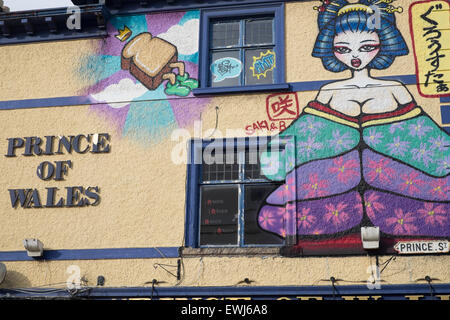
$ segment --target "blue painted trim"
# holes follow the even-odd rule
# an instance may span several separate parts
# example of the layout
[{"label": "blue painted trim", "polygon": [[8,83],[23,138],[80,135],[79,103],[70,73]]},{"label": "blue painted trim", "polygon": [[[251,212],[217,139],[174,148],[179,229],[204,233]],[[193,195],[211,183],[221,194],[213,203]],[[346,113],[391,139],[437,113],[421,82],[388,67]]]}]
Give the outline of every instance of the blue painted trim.
[{"label": "blue painted trim", "polygon": [[275,32],[274,30],[275,38],[276,65],[275,72],[276,70],[276,83],[281,84],[285,82],[285,21],[285,6],[284,1],[279,7],[274,10],[276,11],[274,20],[275,26]]},{"label": "blue painted trim", "polygon": [[449,134],[450,134],[450,127],[443,127],[444,130]]},{"label": "blue painted trim", "polygon": [[118,248],[96,249],[74,249],[52,250],[44,250],[44,257],[37,259],[28,256],[26,251],[8,251],[0,252],[0,261],[23,261],[46,260],[91,260],[114,259],[137,259],[160,258],[178,258],[179,256],[178,247],[151,247],[147,248]]},{"label": "blue painted trim", "polygon": [[53,107],[66,106],[80,105],[91,104],[92,102],[88,96],[73,96],[69,97],[64,97],[48,98],[36,99],[14,100],[4,101],[0,101],[0,110],[26,109],[31,108]]},{"label": "blue painted trim", "polygon": [[199,201],[199,195],[198,188],[200,180],[201,166],[198,162],[202,160],[196,157],[198,150],[203,145],[196,139],[190,141],[188,150],[188,158],[189,162],[187,166],[186,195],[185,239],[185,246],[190,247],[198,247],[199,221],[198,223]]},{"label": "blue painted trim", "polygon": [[450,105],[443,105],[439,108],[441,108],[441,114],[442,124],[450,124]]},{"label": "blue painted trim", "polygon": [[[398,285],[381,285],[381,289],[370,289],[364,285],[351,285],[347,286],[337,285],[333,288],[331,285],[317,286],[223,286],[187,287],[167,287],[161,286],[149,287],[88,287],[81,289],[79,293],[75,293],[77,297],[88,297],[92,299],[130,298],[134,297],[149,298],[153,296],[154,299],[170,297],[171,298],[207,298],[214,297],[218,298],[227,297],[250,297],[255,300],[262,299],[272,300],[281,297],[286,297],[297,301],[298,297],[309,296],[323,297],[324,300],[335,299],[333,298],[342,299],[341,296],[381,296],[380,300],[407,300],[406,296],[422,296],[431,300],[431,292],[433,296],[440,295],[446,295],[450,294],[450,284],[432,284],[432,293],[428,284],[400,284]],[[68,298],[73,297],[66,289],[34,288],[28,292],[24,287],[19,290],[11,289],[0,289],[0,298],[5,297],[12,298],[35,297],[53,297]]]},{"label": "blue painted trim", "polygon": [[440,97],[440,102],[442,103],[446,103],[450,102],[450,96],[446,96],[448,97]]},{"label": "blue painted trim", "polygon": [[[262,91],[282,91],[287,90],[295,92],[306,91],[317,91],[324,85],[332,81],[314,81],[294,82],[275,85],[266,85],[239,87],[216,88],[194,89],[194,93],[199,96],[209,94],[232,93],[240,93]],[[26,109],[31,108],[53,107],[81,105],[88,105],[94,103],[88,96],[73,96],[69,97],[64,97],[48,98],[34,99],[14,100],[0,101],[0,110]],[[415,75],[400,75],[396,76],[380,77],[381,79],[402,81],[401,82],[406,85],[416,84]]]},{"label": "blue painted trim", "polygon": [[[199,73],[200,87],[193,90],[194,95],[222,93],[250,92],[255,91],[285,90],[289,89],[288,85],[284,83],[285,65],[284,59],[285,55],[284,40],[284,2],[270,4],[258,3],[260,6],[241,6],[234,8],[228,8],[210,10],[206,9],[201,11],[200,25],[199,62]],[[253,16],[259,15],[274,15],[274,25],[276,61],[277,65],[275,77],[276,84],[270,85],[262,85],[235,87],[219,87],[215,88],[209,87],[209,62],[210,20],[217,18],[223,18]],[[282,87],[275,87],[280,84]]]},{"label": "blue painted trim", "polygon": [[189,0],[178,1],[172,4],[167,4],[166,0],[161,1],[153,0],[152,5],[154,2],[154,7],[151,6],[147,8],[131,4],[126,7],[127,3],[123,3],[123,8],[117,9],[111,6],[107,6],[110,13],[114,15],[137,14],[147,13],[151,12],[174,11],[186,10],[201,9],[225,8],[235,6],[241,6],[268,5],[276,3],[292,2],[311,1],[309,0],[236,0],[232,1],[228,0],[211,0],[207,1]]},{"label": "blue painted trim", "polygon": [[209,95],[227,93],[240,93],[268,91],[285,91],[290,90],[290,85],[286,83],[281,84],[276,84],[254,85],[246,86],[224,87],[208,87],[193,89],[193,94],[196,96],[205,95]]}]

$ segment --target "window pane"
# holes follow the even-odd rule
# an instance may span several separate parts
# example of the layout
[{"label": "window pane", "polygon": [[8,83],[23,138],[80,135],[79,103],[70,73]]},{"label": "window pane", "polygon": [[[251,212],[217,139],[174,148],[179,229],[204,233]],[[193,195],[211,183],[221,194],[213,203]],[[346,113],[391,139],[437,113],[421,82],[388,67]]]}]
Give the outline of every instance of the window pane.
[{"label": "window pane", "polygon": [[273,44],[273,19],[266,19],[264,20],[247,20],[245,28],[245,45],[256,45],[269,44]]},{"label": "window pane", "polygon": [[262,174],[261,170],[260,155],[258,151],[257,150],[253,150],[247,149],[245,155],[245,160],[244,175],[246,180],[262,179],[266,180],[266,177]]},{"label": "window pane", "polygon": [[238,245],[238,198],[239,190],[237,185],[231,186],[201,186],[201,210],[200,233],[200,245]]},{"label": "window pane", "polygon": [[[270,232],[263,230],[258,221],[258,212],[267,196],[277,188],[281,184],[265,184],[263,185],[248,185],[245,187],[244,212],[244,242],[246,245],[253,244],[283,244],[283,239],[279,236]],[[280,227],[284,226],[284,221],[278,221],[275,223],[280,224]]]},{"label": "window pane", "polygon": [[275,52],[272,47],[267,49],[249,49],[245,51],[245,85],[262,84],[271,84],[274,82],[273,71],[276,66],[276,57]]},{"label": "window pane", "polygon": [[239,179],[239,164],[237,158],[237,154],[235,149],[227,150],[226,148],[214,146],[215,147],[206,147],[203,152],[202,177],[202,182],[215,181],[234,181]]},{"label": "window pane", "polygon": [[221,51],[219,52],[212,52],[211,56],[210,77],[210,82],[212,87],[236,86],[240,86],[240,77],[242,70],[242,63],[240,60],[239,51]]},{"label": "window pane", "polygon": [[228,21],[226,22],[216,22],[212,23],[211,42],[211,48],[221,48],[239,45],[240,31],[240,21]]}]

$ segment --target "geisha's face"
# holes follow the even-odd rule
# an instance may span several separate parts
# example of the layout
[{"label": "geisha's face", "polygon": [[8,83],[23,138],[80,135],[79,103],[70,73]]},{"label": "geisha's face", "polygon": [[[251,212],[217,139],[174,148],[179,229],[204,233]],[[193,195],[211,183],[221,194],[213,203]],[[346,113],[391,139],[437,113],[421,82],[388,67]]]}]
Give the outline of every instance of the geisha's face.
[{"label": "geisha's face", "polygon": [[362,70],[374,59],[380,50],[380,41],[377,33],[364,31],[362,32],[353,32],[342,32],[336,35],[333,42],[333,49],[335,57],[351,69],[356,70]]}]

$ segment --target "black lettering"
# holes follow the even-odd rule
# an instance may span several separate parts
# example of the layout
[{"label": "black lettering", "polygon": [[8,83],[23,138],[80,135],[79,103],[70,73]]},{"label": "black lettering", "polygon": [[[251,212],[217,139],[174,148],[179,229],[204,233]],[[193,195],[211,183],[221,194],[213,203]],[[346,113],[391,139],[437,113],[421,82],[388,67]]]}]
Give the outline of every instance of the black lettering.
[{"label": "black lettering", "polygon": [[8,190],[10,194],[11,204],[13,208],[16,208],[19,202],[21,207],[25,207],[28,205],[29,195],[31,195],[32,191],[32,189],[8,189]]},{"label": "black lettering", "polygon": [[72,141],[74,137],[75,136],[69,136],[69,140],[67,137],[63,136],[59,138],[58,147],[57,153],[56,151],[55,154],[63,154],[62,150],[64,146],[64,148],[70,155],[72,152]]},{"label": "black lettering", "polygon": [[106,153],[110,152],[110,145],[108,144],[105,145],[105,142],[109,142],[110,138],[110,137],[108,133],[100,133],[102,134],[98,134],[98,139],[97,143],[93,144],[91,153]]},{"label": "black lettering", "polygon": [[28,207],[31,207],[31,203],[32,205],[33,203],[35,208],[40,208],[42,207],[38,190],[36,189],[34,189],[31,195],[30,201],[29,202]]},{"label": "black lettering", "polygon": [[66,174],[67,174],[67,168],[72,168],[72,162],[69,160],[65,161],[55,161],[56,165],[56,172],[54,180],[59,181],[64,180],[63,175]]},{"label": "black lettering", "polygon": [[55,195],[58,189],[59,188],[53,187],[51,188],[46,188],[47,190],[47,199],[46,204],[45,206],[49,208],[56,207],[63,207],[64,205],[64,199],[62,198],[59,199],[58,203],[55,204]]},{"label": "black lettering", "polygon": [[45,136],[46,140],[45,147],[45,152],[44,150],[43,155],[53,155],[53,141],[55,137],[53,136]]},{"label": "black lettering", "polygon": [[40,145],[42,142],[42,140],[38,137],[26,137],[25,140],[25,149],[23,155],[26,156],[33,156],[33,152],[36,155],[41,155],[42,151],[40,147]]},{"label": "black lettering", "polygon": [[78,153],[83,154],[89,151],[90,147],[88,144],[83,150],[80,150],[80,144],[81,138],[85,138],[89,143],[91,141],[91,137],[90,135],[86,136],[81,134],[74,137],[72,144],[73,150]]},{"label": "black lettering", "polygon": [[[96,187],[88,187],[85,192],[86,196],[95,201],[93,203],[89,203],[89,202],[86,198],[87,204],[88,205],[90,205],[95,206],[99,204],[100,198],[99,194],[99,189],[96,185]],[[93,189],[96,192],[92,192]]]},{"label": "black lettering", "polygon": [[[54,172],[54,165],[51,163],[47,161],[43,161],[37,168],[37,170],[36,172],[38,177],[43,180],[48,180],[53,176]],[[44,170],[46,169],[47,166],[48,168],[48,170]],[[46,171],[46,175],[45,173]]]},{"label": "black lettering", "polygon": [[66,206],[69,207],[80,206],[84,206],[84,199],[80,197],[82,196],[80,195],[84,194],[84,188],[80,186],[77,186],[73,187],[66,187],[67,191]]},{"label": "black lettering", "polygon": [[8,150],[6,155],[4,156],[9,157],[16,157],[15,153],[15,149],[18,148],[20,148],[24,146],[24,140],[20,138],[8,138]]},{"label": "black lettering", "polygon": [[437,25],[437,22],[429,18],[428,17],[428,16],[434,8],[434,6],[430,6],[428,10],[424,14],[420,15],[421,18],[427,22],[434,25]]}]

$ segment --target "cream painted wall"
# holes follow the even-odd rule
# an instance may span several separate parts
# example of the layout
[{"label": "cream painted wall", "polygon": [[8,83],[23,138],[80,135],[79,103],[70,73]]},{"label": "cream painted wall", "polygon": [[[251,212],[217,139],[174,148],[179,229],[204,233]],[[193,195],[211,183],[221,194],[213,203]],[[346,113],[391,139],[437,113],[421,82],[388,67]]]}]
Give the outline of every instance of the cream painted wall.
[{"label": "cream painted wall", "polygon": [[[87,280],[87,286],[96,286],[98,275],[105,276],[105,287],[118,287],[151,286],[152,279],[165,282],[159,286],[232,286],[246,278],[253,280],[252,286],[287,286],[300,285],[329,286],[331,282],[323,281],[333,276],[340,280],[337,285],[366,285],[371,275],[370,266],[375,264],[375,258],[367,256],[349,257],[285,258],[277,256],[253,257],[213,257],[184,258],[180,282],[157,265],[159,263],[176,266],[176,259],[134,259],[112,260],[48,261],[16,262],[4,262],[8,270],[8,276],[0,288],[19,288],[48,286],[53,287],[64,288],[67,280],[72,273],[68,268],[74,265],[80,267],[80,276]],[[433,283],[448,283],[450,279],[450,272],[448,268],[450,261],[448,256],[400,256],[393,259],[380,275],[380,286],[392,284],[420,284],[425,282],[417,279],[423,279],[426,275],[437,279]],[[386,262],[390,257],[384,256],[378,258],[380,263]],[[377,290],[373,289],[373,295],[377,295]]]},{"label": "cream painted wall", "polygon": [[[0,156],[0,215],[2,223],[0,230],[0,251],[23,250],[22,239],[35,236],[44,242],[46,249],[64,249],[181,246],[183,241],[186,165],[172,163],[171,152],[182,141],[171,141],[168,136],[158,143],[145,143],[125,137],[107,116],[92,111],[89,106],[71,106],[16,110],[0,110],[0,155],[7,154],[7,138],[32,136],[110,133],[111,152],[107,154],[62,155],[7,158]],[[180,285],[194,286],[233,285],[247,277],[255,281],[254,285],[327,285],[319,280],[332,276],[346,280],[342,285],[358,281],[363,285],[369,276],[366,269],[375,261],[366,257],[352,257],[284,258],[276,256],[260,257],[212,257],[184,258],[185,269],[184,278]],[[7,62],[0,65],[0,101],[82,95],[84,88],[92,84],[88,75],[80,78],[77,72],[78,63],[86,54],[96,52],[101,46],[101,40],[76,40],[0,47],[0,54]],[[66,270],[69,265],[78,265],[92,286],[98,275],[105,275],[107,286],[141,286],[154,279],[166,281],[166,285],[176,285],[176,280],[160,268],[154,268],[155,263],[177,264],[175,259],[144,259],[140,260],[60,261],[7,262],[8,278],[0,287],[28,287],[65,282],[67,278]],[[286,80],[290,82],[341,79],[345,74],[333,74],[324,70],[319,59],[311,58],[311,51],[316,34],[316,16],[312,8],[317,2],[295,2],[286,4]],[[219,106],[218,130],[228,136],[236,136],[256,120],[268,120],[265,105],[266,94],[219,96],[207,101],[207,106],[202,114],[202,137],[208,136],[215,125],[216,115],[215,106]],[[62,188],[66,186],[100,186],[101,203],[97,206],[84,208],[33,209],[11,208],[7,188],[38,188],[43,195],[46,187]],[[416,279],[429,275],[448,283],[450,276],[448,256],[425,256],[421,257],[397,257],[382,274],[383,284],[414,283]],[[36,174],[36,168],[42,161],[72,160],[73,166],[64,181],[41,181]],[[420,97],[414,84],[407,87],[419,104],[441,125],[439,100]],[[409,75],[415,72],[412,54],[397,60],[391,68],[375,75]],[[406,12],[399,16],[398,23],[407,43],[411,47]],[[315,91],[297,92],[301,109],[317,95]],[[192,123],[187,129],[193,137],[199,137]],[[406,8],[411,1],[403,0],[398,3]],[[381,257],[382,262],[390,257]]]}]

